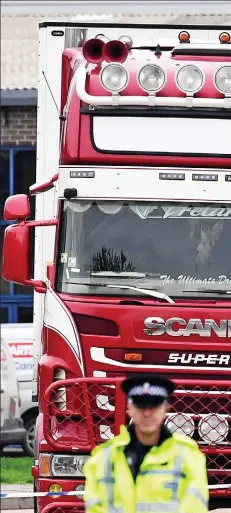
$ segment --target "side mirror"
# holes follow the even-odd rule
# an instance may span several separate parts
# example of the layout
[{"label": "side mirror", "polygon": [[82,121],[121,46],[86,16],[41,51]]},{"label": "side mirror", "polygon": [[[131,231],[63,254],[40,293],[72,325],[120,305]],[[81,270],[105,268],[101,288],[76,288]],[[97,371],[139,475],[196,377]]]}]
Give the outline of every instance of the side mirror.
[{"label": "side mirror", "polygon": [[30,208],[30,204],[28,196],[24,194],[19,194],[12,196],[8,197],[6,201],[5,200],[4,212],[3,214],[5,221],[19,220],[24,220],[29,217],[31,213]]},{"label": "side mirror", "polygon": [[4,238],[3,251],[2,274],[4,279],[8,281],[12,281],[16,283],[23,284],[30,280],[30,261],[28,257],[30,253],[30,230],[26,224],[22,225],[13,225],[9,226],[5,229]]},{"label": "side mirror", "polygon": [[31,268],[31,228],[36,228],[36,226],[52,226],[57,225],[57,220],[53,219],[40,221],[25,221],[30,215],[30,201],[26,194],[17,194],[6,199],[4,210],[4,220],[9,221],[17,220],[19,224],[13,224],[5,229],[4,237],[2,265],[2,275],[5,280],[28,286],[32,286],[36,292],[46,293],[46,284],[42,281],[32,279],[30,274]]},{"label": "side mirror", "polygon": [[2,268],[2,275],[5,280],[14,282],[23,285],[33,286],[34,289],[38,292],[44,293],[46,290],[46,285],[41,281],[32,280],[30,276],[31,258],[31,228],[26,224],[10,225],[5,229],[3,249]]}]

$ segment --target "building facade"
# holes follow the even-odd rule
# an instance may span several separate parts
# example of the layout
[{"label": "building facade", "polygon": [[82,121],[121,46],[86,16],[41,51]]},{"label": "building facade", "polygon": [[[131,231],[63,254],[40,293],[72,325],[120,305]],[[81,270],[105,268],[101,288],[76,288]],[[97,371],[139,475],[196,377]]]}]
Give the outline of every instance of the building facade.
[{"label": "building facade", "polygon": [[[1,113],[1,137],[0,160],[0,206],[1,210],[0,215],[0,240],[2,244],[4,231],[7,224],[3,219],[3,209],[5,200],[9,195],[21,193],[29,193],[29,186],[35,182],[36,166],[36,106],[2,106]],[[33,296],[31,288],[22,286],[7,282],[1,278],[1,323],[8,322],[32,322],[33,318]],[[32,198],[32,215],[34,215],[34,202]]]}]

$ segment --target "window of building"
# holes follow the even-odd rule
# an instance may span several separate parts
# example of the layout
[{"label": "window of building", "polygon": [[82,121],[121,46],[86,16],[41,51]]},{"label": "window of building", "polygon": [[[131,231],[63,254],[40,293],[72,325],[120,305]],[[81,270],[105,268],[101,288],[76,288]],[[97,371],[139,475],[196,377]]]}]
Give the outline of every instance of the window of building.
[{"label": "window of building", "polygon": [[[29,194],[29,186],[36,182],[36,151],[35,147],[8,147],[0,149],[0,241],[0,254],[2,254],[2,246],[5,228],[9,224],[3,220],[3,214],[4,204],[7,197],[14,194]],[[33,322],[33,292],[31,287],[26,287],[12,283],[6,282],[1,276],[1,308],[0,313],[1,319],[1,323],[11,322],[12,323],[20,323]],[[31,219],[35,218],[35,201],[34,197],[30,197],[31,209]]]}]

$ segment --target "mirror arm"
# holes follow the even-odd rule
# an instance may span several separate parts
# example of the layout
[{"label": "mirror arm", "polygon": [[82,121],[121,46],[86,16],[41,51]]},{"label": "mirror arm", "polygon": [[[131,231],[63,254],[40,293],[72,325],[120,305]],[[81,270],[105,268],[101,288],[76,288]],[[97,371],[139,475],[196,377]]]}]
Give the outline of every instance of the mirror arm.
[{"label": "mirror arm", "polygon": [[57,174],[54,175],[54,176],[47,181],[40,184],[36,184],[36,183],[29,188],[31,196],[39,194],[47,191],[53,188],[54,186],[54,184],[57,180],[59,175]]},{"label": "mirror arm", "polygon": [[[35,221],[37,220],[31,221],[26,221],[25,225],[26,224],[29,227],[50,226],[53,226],[58,225],[58,220],[56,219],[49,219],[51,220],[47,220]],[[46,283],[40,280],[36,280],[30,279],[32,280],[28,280],[26,284],[33,287],[36,292],[41,293],[46,293],[47,287]]]},{"label": "mirror arm", "polygon": [[58,220],[56,219],[49,219],[51,220],[47,220],[35,221],[37,220],[31,221],[26,221],[26,225],[29,227],[49,226],[53,226],[58,225]]},{"label": "mirror arm", "polygon": [[31,286],[32,286],[37,293],[46,293],[47,287],[46,283],[40,280],[36,280],[32,279],[30,280],[26,280],[24,284],[24,285]]},{"label": "mirror arm", "polygon": [[[58,220],[56,219],[49,219],[51,220],[47,220],[35,221],[37,220],[29,221],[19,221],[18,225],[19,224],[23,224],[29,227],[49,226],[53,226],[58,225]],[[46,293],[47,287],[46,283],[44,281],[31,279],[26,281],[25,280],[25,285],[32,286],[37,293]]]}]

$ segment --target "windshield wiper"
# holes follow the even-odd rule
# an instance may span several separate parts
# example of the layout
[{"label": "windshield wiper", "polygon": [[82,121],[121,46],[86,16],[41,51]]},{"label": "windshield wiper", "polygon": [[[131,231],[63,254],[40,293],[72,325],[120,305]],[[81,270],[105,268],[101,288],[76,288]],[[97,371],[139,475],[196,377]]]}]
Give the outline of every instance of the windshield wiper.
[{"label": "windshield wiper", "polygon": [[79,282],[77,283],[68,281],[64,283],[66,284],[81,285],[92,287],[104,287],[109,288],[126,289],[133,290],[152,297],[165,300],[170,303],[175,304],[175,301],[165,294],[160,292],[154,291],[148,289],[140,288],[133,286],[126,285],[108,284],[89,283],[83,282],[84,283]]},{"label": "windshield wiper", "polygon": [[110,284],[106,286],[109,288],[116,288],[125,289],[134,290],[139,292],[156,298],[163,299],[170,303],[175,303],[175,301],[173,300],[168,296],[166,294],[155,291],[152,291],[148,289],[139,288],[135,286],[123,285],[114,285]]},{"label": "windshield wiper", "polygon": [[187,292],[194,293],[212,293],[221,295],[224,294],[231,294],[231,290],[219,289],[199,289],[195,290],[185,290],[182,292],[187,293]]}]

